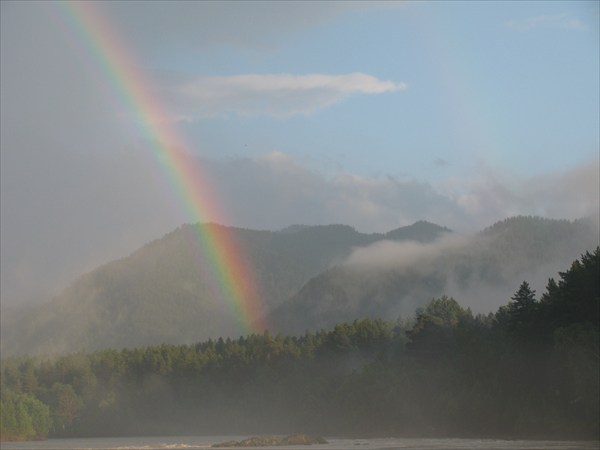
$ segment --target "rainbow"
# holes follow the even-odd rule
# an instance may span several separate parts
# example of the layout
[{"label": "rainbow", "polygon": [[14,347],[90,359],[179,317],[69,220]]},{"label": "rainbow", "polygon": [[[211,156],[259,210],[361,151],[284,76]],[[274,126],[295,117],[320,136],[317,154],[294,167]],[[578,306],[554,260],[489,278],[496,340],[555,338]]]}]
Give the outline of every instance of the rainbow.
[{"label": "rainbow", "polygon": [[263,308],[253,276],[233,232],[225,227],[213,225],[203,225],[209,218],[224,223],[225,218],[219,206],[216,195],[206,181],[199,166],[186,149],[190,149],[182,135],[174,126],[167,112],[153,92],[152,83],[136,63],[135,59],[114,27],[92,2],[85,1],[71,2],[60,2],[62,14],[71,29],[77,34],[85,51],[102,72],[119,102],[135,119],[141,133],[150,143],[153,152],[192,223],[198,223],[195,227],[197,240],[205,257],[209,262],[223,295],[227,300],[244,334],[263,332],[267,327],[262,316]]}]

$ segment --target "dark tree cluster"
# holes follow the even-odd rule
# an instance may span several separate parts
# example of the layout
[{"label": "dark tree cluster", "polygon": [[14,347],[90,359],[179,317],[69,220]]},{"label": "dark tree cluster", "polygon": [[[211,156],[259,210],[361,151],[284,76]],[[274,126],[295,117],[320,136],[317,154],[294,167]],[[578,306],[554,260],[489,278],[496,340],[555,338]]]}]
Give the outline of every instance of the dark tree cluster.
[{"label": "dark tree cluster", "polygon": [[3,439],[69,436],[164,434],[231,434],[308,432],[323,435],[474,436],[599,438],[600,247],[581,256],[557,281],[550,279],[545,292],[538,298],[527,282],[523,282],[506,306],[491,314],[475,316],[449,296],[435,299],[408,321],[362,320],[338,324],[331,330],[297,336],[250,335],[236,339],[210,340],[193,345],[163,345],[68,355],[51,360],[12,358],[1,361],[1,431]]}]

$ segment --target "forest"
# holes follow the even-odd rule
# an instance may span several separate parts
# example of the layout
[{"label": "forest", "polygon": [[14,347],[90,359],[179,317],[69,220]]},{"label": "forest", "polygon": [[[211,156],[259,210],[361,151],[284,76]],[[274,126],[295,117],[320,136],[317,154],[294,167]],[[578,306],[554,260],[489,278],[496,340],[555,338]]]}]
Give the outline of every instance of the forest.
[{"label": "forest", "polygon": [[600,288],[600,247],[585,253],[549,283],[539,297],[526,280],[497,312],[477,316],[450,296],[435,298],[409,318],[362,319],[298,336],[264,334],[203,341],[192,345],[155,345],[130,349],[109,349],[50,358],[12,357],[1,360],[1,436],[4,440],[54,437],[189,434],[311,433],[323,435],[375,436],[599,438]]}]

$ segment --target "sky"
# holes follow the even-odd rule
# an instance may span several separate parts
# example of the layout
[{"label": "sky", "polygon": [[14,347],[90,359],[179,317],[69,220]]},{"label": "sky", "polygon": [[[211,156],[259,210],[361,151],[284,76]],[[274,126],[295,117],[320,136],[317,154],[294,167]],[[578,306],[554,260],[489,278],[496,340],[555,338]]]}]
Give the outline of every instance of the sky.
[{"label": "sky", "polygon": [[[240,227],[276,230],[292,224],[348,224],[363,232],[383,232],[424,219],[461,232],[474,232],[509,216],[520,214],[569,219],[599,215],[599,3],[594,1],[472,2],[198,2],[93,2],[95,14],[110,26],[102,30],[147,82],[143,88],[159,107],[160,115],[150,127],[168,123],[193,159],[221,212],[203,219]],[[127,253],[191,220],[162,160],[153,153],[138,110],[130,106],[107,72],[65,2],[0,2],[1,280],[3,305],[47,300],[80,274]]]}]

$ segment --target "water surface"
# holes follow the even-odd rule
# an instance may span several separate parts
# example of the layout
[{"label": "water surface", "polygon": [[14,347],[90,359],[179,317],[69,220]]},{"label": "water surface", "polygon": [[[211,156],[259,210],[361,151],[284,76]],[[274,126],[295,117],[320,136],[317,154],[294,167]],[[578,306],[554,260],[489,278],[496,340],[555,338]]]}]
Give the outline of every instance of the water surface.
[{"label": "water surface", "polygon": [[[526,440],[468,439],[430,439],[422,438],[416,439],[394,438],[352,439],[326,438],[330,443],[308,446],[264,447],[254,447],[259,449],[318,450],[372,450],[383,449],[423,450],[460,449],[470,450],[474,449],[497,450],[561,450],[594,449],[600,448],[600,441],[560,441]],[[22,442],[4,442],[0,444],[0,449],[13,450],[132,450],[199,449],[210,448],[213,444],[232,440],[242,440],[249,436],[185,436],[181,437],[128,437],[106,438],[58,439],[50,439],[46,441]]]}]

